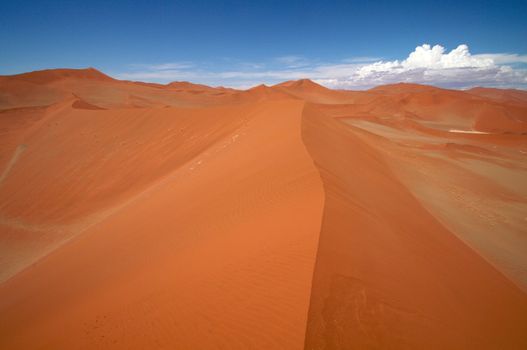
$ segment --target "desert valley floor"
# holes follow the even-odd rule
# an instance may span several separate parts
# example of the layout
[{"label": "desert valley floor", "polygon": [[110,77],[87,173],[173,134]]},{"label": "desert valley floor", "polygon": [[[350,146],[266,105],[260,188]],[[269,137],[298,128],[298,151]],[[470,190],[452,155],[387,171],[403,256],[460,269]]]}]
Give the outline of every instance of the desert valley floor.
[{"label": "desert valley floor", "polygon": [[411,84],[385,85],[365,91],[330,90],[307,79],[241,90],[177,82],[165,85],[116,80],[92,68],[79,70],[57,69],[0,77],[0,349],[466,349],[527,349],[527,91],[480,88],[461,91]]}]

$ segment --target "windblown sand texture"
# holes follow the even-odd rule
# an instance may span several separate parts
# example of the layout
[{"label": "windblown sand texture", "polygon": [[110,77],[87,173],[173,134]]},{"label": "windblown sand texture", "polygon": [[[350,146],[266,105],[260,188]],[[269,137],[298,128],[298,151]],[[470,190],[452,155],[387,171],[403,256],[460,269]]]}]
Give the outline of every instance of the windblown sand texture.
[{"label": "windblown sand texture", "polygon": [[365,91],[330,90],[308,80],[291,81],[269,87],[262,85],[245,91],[180,82],[165,85],[116,80],[92,68],[83,70],[57,69],[0,77],[0,349],[527,349],[527,91],[478,88],[461,92],[411,84],[386,85]]}]

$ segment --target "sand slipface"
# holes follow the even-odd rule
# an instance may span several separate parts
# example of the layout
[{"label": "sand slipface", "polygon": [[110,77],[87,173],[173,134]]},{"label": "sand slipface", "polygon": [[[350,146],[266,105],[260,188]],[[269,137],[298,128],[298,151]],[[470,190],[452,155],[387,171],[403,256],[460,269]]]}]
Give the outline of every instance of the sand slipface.
[{"label": "sand slipface", "polygon": [[512,349],[527,349],[527,238],[525,226],[527,207],[527,99],[524,91],[475,88],[464,92],[410,84],[395,84],[364,91],[333,91],[308,80],[290,81],[270,87],[263,85],[244,91],[180,82],[165,85],[116,80],[92,68],[84,70],[60,69],[0,77],[0,349]]},{"label": "sand slipface", "polygon": [[520,348],[526,345],[527,299],[524,293],[460,240],[445,229],[411,194],[396,177],[381,154],[359,138],[344,124],[325,115],[312,106],[307,106],[304,113],[304,140],[321,172],[326,194],[325,208],[314,277],[306,341],[306,349],[415,349]]}]

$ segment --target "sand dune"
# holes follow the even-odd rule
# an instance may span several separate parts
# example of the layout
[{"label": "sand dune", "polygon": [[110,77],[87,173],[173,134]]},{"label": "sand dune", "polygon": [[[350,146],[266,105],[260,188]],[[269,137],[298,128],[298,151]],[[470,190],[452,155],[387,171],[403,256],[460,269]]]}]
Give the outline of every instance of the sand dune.
[{"label": "sand dune", "polygon": [[412,84],[387,85],[366,91],[334,91],[308,80],[290,81],[270,87],[263,85],[243,91],[176,81],[167,85],[116,80],[92,68],[83,70],[58,69],[0,77],[0,349],[512,349],[527,349],[527,239],[525,225],[527,206],[527,100],[523,91],[491,89],[457,91]]},{"label": "sand dune", "polygon": [[399,180],[386,161],[383,154],[363,141],[346,125],[323,114],[311,106],[307,106],[304,115],[304,140],[320,171],[325,185],[325,207],[313,284],[306,343],[307,349],[409,349],[469,349],[521,348],[527,345],[525,326],[527,319],[527,300],[523,292],[459,240],[434,218]]}]

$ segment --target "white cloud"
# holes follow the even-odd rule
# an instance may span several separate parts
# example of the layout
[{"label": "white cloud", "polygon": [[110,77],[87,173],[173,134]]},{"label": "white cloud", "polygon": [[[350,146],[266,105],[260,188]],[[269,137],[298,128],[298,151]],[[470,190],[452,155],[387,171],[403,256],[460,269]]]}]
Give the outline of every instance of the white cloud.
[{"label": "white cloud", "polygon": [[266,63],[239,62],[225,69],[204,69],[185,62],[180,62],[152,65],[135,65],[135,70],[115,75],[122,79],[167,82],[177,80],[185,80],[212,85],[220,85],[236,87],[257,85],[262,83],[271,84],[294,79],[309,78],[329,87],[335,88],[362,89],[384,84],[403,82],[421,83],[453,88],[466,88],[476,86],[489,86],[527,88],[527,56],[509,53],[471,54],[468,45],[460,45],[448,52],[443,46],[425,44],[417,47],[403,60],[386,61],[365,57],[349,58],[336,63],[322,63],[299,56],[280,56]]},{"label": "white cloud", "polygon": [[429,84],[455,88],[464,88],[481,85],[486,86],[517,87],[527,87],[527,70],[504,65],[506,63],[526,63],[526,57],[514,54],[489,54],[471,55],[468,45],[460,45],[449,52],[443,47],[439,45],[432,46],[425,44],[415,48],[405,60],[381,61],[363,65],[347,76],[324,78],[319,81],[331,87],[346,88],[364,88],[377,85],[401,82],[409,82]]},{"label": "white cloud", "polygon": [[499,64],[509,64],[520,63],[527,64],[527,55],[521,55],[515,54],[504,53],[500,54],[484,54],[474,55],[474,57],[487,58],[493,60],[494,63]]},{"label": "white cloud", "polygon": [[343,63],[366,63],[375,62],[381,60],[381,58],[379,57],[361,56],[357,56],[359,57],[355,57],[347,58],[342,60]]},{"label": "white cloud", "polygon": [[277,63],[282,64],[289,68],[295,68],[307,66],[311,63],[310,62],[309,60],[302,56],[290,55],[286,56],[277,57],[275,60]]},{"label": "white cloud", "polygon": [[409,55],[407,59],[402,62],[402,66],[408,69],[417,68],[443,69],[456,68],[463,68],[490,67],[495,65],[491,58],[475,57],[470,54],[469,49],[467,45],[460,45],[448,53],[445,53],[445,48],[439,45],[432,46],[425,44],[418,47]]},{"label": "white cloud", "polygon": [[186,69],[194,67],[195,66],[191,63],[185,62],[167,62],[169,63],[153,64],[130,64],[129,66],[133,69],[139,70],[160,71],[169,70]]}]

